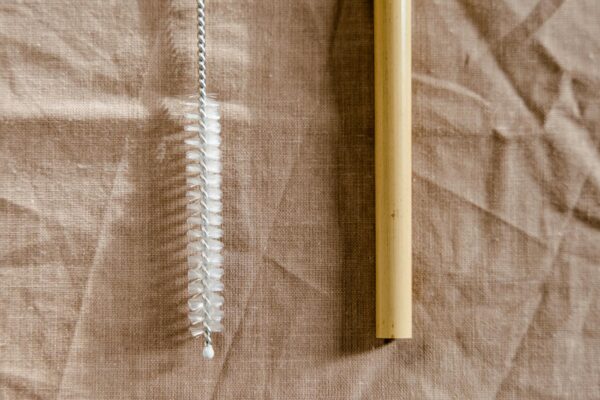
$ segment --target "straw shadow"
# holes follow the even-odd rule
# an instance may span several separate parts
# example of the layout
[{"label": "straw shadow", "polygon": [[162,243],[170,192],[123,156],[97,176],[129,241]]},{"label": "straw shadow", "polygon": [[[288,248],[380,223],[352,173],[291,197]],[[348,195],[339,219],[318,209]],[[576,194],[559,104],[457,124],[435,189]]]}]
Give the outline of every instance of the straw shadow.
[{"label": "straw shadow", "polygon": [[328,66],[331,84],[335,95],[340,128],[336,133],[335,144],[337,164],[337,202],[340,218],[339,223],[342,237],[344,273],[343,278],[344,308],[345,312],[341,328],[341,353],[356,353],[366,351],[385,343],[375,338],[375,247],[374,108],[373,18],[371,2],[352,3],[344,2],[339,7]]}]

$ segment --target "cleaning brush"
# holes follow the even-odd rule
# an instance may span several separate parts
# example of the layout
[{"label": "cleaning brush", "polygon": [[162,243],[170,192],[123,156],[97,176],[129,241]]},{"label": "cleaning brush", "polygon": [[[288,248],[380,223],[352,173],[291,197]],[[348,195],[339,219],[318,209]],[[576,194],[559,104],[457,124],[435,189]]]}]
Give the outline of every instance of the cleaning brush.
[{"label": "cleaning brush", "polygon": [[183,130],[187,133],[185,141],[187,166],[186,171],[188,223],[188,292],[190,297],[188,301],[190,326],[190,331],[193,337],[202,337],[204,344],[202,355],[209,360],[215,356],[212,341],[212,332],[222,332],[223,305],[224,299],[219,293],[224,289],[221,279],[224,272],[222,268],[223,258],[221,252],[223,248],[221,223],[222,225],[221,158],[220,150],[221,138],[220,133],[221,129],[218,103],[211,97],[207,95],[205,7],[204,0],[197,0],[198,54],[198,94],[185,102],[188,111],[185,115],[186,123]]}]

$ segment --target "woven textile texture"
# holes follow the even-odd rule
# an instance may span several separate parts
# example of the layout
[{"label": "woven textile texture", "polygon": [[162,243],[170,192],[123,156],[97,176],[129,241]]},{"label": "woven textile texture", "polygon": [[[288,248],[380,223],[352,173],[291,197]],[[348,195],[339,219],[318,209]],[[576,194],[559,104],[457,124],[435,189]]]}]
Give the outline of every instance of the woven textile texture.
[{"label": "woven textile texture", "polygon": [[597,0],[415,0],[413,5],[414,339],[384,343],[374,338],[373,14],[371,1],[297,0],[207,0],[209,87],[223,105],[226,289],[226,333],[215,338],[217,357],[209,363],[201,358],[201,342],[190,339],[186,330],[185,189],[178,97],[196,93],[195,0],[20,0],[0,2],[0,399],[580,399],[600,399],[600,5]]}]

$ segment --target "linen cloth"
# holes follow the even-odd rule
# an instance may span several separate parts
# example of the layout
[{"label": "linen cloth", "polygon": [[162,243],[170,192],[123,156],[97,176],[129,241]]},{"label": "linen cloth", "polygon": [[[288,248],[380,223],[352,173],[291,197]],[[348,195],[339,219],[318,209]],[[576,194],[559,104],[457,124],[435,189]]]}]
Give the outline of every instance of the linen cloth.
[{"label": "linen cloth", "polygon": [[414,339],[382,343],[374,334],[373,14],[371,1],[297,0],[207,0],[209,88],[223,104],[226,332],[215,337],[217,357],[209,363],[201,358],[201,342],[189,339],[186,329],[185,188],[178,97],[195,93],[195,1],[179,0],[99,1],[25,0],[0,3],[0,399],[600,399],[600,153],[600,6],[596,0],[440,0],[413,1]]}]

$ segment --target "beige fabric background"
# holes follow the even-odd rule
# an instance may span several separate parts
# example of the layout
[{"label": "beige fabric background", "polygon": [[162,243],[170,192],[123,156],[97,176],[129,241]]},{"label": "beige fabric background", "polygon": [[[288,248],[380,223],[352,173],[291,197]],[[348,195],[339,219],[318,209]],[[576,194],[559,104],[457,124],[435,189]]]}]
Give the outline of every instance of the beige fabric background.
[{"label": "beige fabric background", "polygon": [[186,337],[185,302],[183,167],[175,97],[194,92],[194,0],[0,1],[0,399],[600,399],[600,67],[600,6],[596,0],[418,0],[414,4],[414,340],[385,344],[374,339],[373,46],[371,1],[277,1],[208,0],[210,87],[223,102],[224,121],[227,332],[216,339],[218,356],[210,363],[201,358],[200,343]]}]

